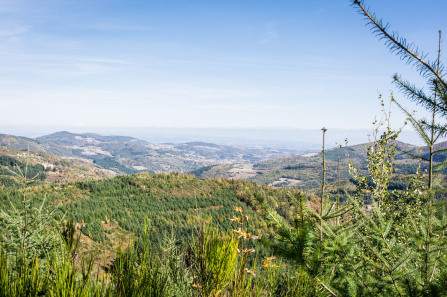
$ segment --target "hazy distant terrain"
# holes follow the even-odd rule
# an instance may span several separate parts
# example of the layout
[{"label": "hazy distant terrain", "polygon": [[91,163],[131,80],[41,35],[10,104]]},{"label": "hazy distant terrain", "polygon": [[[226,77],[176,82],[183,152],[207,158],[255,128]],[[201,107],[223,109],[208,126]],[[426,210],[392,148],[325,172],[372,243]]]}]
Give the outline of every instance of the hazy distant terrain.
[{"label": "hazy distant terrain", "polygon": [[219,164],[252,163],[287,155],[302,153],[303,150],[291,148],[255,148],[220,145],[200,141],[175,144],[165,143],[166,144],[152,143],[132,137],[122,136],[104,136],[92,133],[78,134],[67,132],[59,132],[39,137],[35,139],[10,135],[0,134],[0,145],[17,150],[26,150],[44,152],[64,158],[82,160],[94,164],[99,167],[119,173],[131,174],[143,171],[154,172],[169,172],[173,171],[188,172],[206,166]]},{"label": "hazy distant terrain", "polygon": [[[106,135],[125,135],[144,140],[151,143],[171,143],[175,144],[199,141],[224,145],[250,147],[292,148],[301,152],[321,150],[321,129],[305,129],[276,127],[254,128],[198,128],[154,127],[144,127],[126,128],[122,127],[104,128],[91,127],[91,129],[85,128],[68,127],[65,129],[77,134],[81,134],[85,131],[96,131],[97,134]],[[344,129],[330,128],[326,134],[326,144],[328,148],[334,147],[338,144],[344,144],[346,138],[350,144],[358,144],[370,141],[368,135],[371,131],[367,129]],[[24,136],[32,138],[38,137],[44,134],[50,134],[54,132],[54,128],[9,127],[3,133],[8,134]],[[420,140],[414,131],[405,130],[400,133],[399,140],[406,143],[419,144]]]}]

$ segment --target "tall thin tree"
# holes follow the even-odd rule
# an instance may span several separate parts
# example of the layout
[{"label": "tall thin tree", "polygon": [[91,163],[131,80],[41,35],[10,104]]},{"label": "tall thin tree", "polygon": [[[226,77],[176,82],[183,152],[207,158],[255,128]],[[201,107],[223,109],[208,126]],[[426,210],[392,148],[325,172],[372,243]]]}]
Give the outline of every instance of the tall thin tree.
[{"label": "tall thin tree", "polygon": [[325,134],[327,130],[324,126],[321,130],[323,131],[322,152],[322,182],[321,187],[320,208],[320,242],[324,241],[323,240],[323,232],[322,228],[323,222],[323,208],[325,193],[326,174],[325,157]]}]

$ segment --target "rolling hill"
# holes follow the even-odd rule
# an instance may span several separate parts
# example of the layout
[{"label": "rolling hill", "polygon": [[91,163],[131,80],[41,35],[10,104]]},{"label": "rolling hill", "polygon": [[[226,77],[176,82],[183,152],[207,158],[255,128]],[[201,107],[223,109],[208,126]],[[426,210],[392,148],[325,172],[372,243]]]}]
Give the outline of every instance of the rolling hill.
[{"label": "rolling hill", "polygon": [[[321,167],[322,157],[321,153],[311,153],[300,155],[285,156],[257,162],[253,164],[237,164],[213,166],[202,168],[192,172],[196,176],[204,178],[224,177],[238,179],[244,179],[265,185],[271,185],[277,187],[299,188],[313,192],[318,191],[321,185]],[[334,193],[336,192],[338,173],[340,173],[341,187],[348,190],[355,188],[349,172],[348,165],[349,159],[358,168],[365,172],[366,170],[366,147],[368,143],[344,147],[331,149],[326,152],[327,183],[330,190]],[[415,146],[401,142],[396,142],[397,149],[395,164],[396,171],[390,185],[391,189],[403,189],[408,183],[408,176],[414,175],[420,166],[423,173],[427,168],[427,164],[419,164],[419,161],[401,151],[406,151],[412,154],[426,156],[428,153],[428,148]],[[434,159],[438,162],[444,161],[447,157],[447,153],[441,153]],[[443,148],[447,146],[447,141],[437,144],[437,148]],[[440,175],[440,180],[442,183],[445,175]]]},{"label": "rolling hill", "polygon": [[67,159],[76,159],[85,161],[119,174],[131,174],[144,171],[157,173],[175,171],[186,172],[203,167],[217,164],[250,163],[286,155],[299,153],[299,150],[289,149],[245,148],[201,142],[193,142],[178,144],[156,144],[131,137],[123,136],[104,136],[92,133],[76,134],[64,131],[51,134],[34,139],[9,135],[0,134],[0,146],[18,150],[26,150],[44,152]]}]

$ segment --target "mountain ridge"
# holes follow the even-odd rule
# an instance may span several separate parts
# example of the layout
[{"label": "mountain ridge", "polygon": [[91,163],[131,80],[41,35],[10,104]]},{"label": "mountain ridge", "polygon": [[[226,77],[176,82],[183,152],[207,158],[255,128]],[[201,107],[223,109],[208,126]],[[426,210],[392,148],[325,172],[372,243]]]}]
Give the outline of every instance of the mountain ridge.
[{"label": "mountain ridge", "polygon": [[74,158],[83,159],[119,174],[130,174],[144,171],[153,172],[169,172],[173,171],[188,172],[203,167],[217,164],[246,163],[251,163],[275,157],[293,154],[301,152],[300,150],[288,149],[251,148],[222,145],[199,141],[176,144],[154,143],[128,136],[105,136],[94,133],[85,133],[79,134],[66,131],[61,131],[39,137],[35,139],[5,134],[0,134],[0,145],[14,149],[23,150],[29,149],[33,151],[40,151],[48,153],[64,158]]}]

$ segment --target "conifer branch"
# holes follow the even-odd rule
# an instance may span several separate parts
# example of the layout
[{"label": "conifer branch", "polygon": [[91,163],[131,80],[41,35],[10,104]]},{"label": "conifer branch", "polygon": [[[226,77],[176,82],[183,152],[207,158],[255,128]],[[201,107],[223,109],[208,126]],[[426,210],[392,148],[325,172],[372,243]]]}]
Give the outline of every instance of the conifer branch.
[{"label": "conifer branch", "polygon": [[432,112],[437,112],[442,111],[445,115],[447,112],[447,107],[442,105],[437,104],[435,100],[426,95],[425,92],[421,89],[416,88],[416,86],[411,84],[407,81],[403,81],[401,77],[397,73],[393,77],[393,82],[400,91],[407,97],[411,100],[421,105],[428,110]]},{"label": "conifer branch", "polygon": [[[395,105],[397,105],[400,110],[407,116],[407,120],[411,123],[413,127],[418,133],[418,134],[426,144],[426,145],[430,145],[430,139],[426,132],[425,132],[424,128],[421,123],[422,122],[417,121],[412,114],[407,111],[400,103],[393,98],[392,101]],[[399,149],[398,147],[395,148]]]},{"label": "conifer branch", "polygon": [[405,38],[401,38],[397,32],[389,33],[389,24],[384,25],[380,19],[376,19],[375,15],[363,6],[363,1],[354,0],[353,4],[358,6],[360,12],[367,20],[372,29],[380,39],[385,39],[385,44],[389,49],[390,51],[399,55],[408,63],[416,65],[420,73],[425,77],[433,75],[447,89],[447,84],[436,70],[436,62],[432,65],[424,60],[427,55],[423,53],[419,53],[418,49],[412,44],[408,44]]}]

